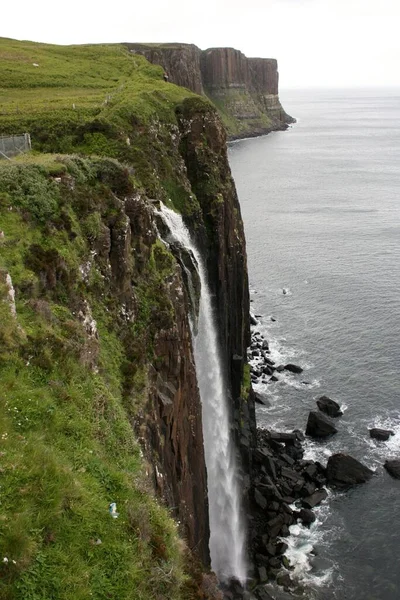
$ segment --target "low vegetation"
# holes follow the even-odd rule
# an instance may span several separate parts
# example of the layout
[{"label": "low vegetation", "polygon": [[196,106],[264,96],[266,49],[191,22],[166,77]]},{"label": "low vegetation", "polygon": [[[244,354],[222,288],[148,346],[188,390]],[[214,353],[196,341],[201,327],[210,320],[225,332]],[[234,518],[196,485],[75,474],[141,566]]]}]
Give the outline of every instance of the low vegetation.
[{"label": "low vegetation", "polygon": [[[112,174],[119,170],[118,186],[132,186],[127,171],[111,160],[45,156],[37,160],[2,162],[0,166],[0,220],[2,231],[0,242],[0,437],[1,481],[0,542],[0,598],[7,600],[114,598],[124,599],[187,598],[184,551],[173,519],[153,498],[145,473],[145,465],[131,425],[134,402],[140,400],[145,382],[145,357],[151,353],[149,301],[153,308],[163,301],[159,292],[161,281],[172,268],[171,257],[157,241],[137,292],[138,313],[133,332],[140,347],[141,357],[125,344],[121,321],[100,264],[93,264],[90,274],[81,269],[91,257],[91,244],[99,234],[101,224],[117,211],[118,199],[111,188]],[[126,394],[126,365],[135,358],[137,364],[129,372],[129,403]],[[15,291],[17,316],[13,317],[11,290]],[[108,508],[114,501],[119,517],[114,519]]]},{"label": "low vegetation", "polygon": [[210,103],[187,90],[164,81],[162,68],[148,63],[144,57],[130,52],[121,45],[56,46],[16,41],[0,38],[0,134],[9,135],[27,131],[31,134],[33,149],[40,152],[71,153],[112,157],[130,165],[135,183],[141,186],[149,197],[177,203],[181,212],[191,214],[199,208],[194,205],[182,171],[183,167],[178,147],[172,142],[176,138],[177,115],[190,113],[185,107],[195,104],[197,109],[212,110]]}]

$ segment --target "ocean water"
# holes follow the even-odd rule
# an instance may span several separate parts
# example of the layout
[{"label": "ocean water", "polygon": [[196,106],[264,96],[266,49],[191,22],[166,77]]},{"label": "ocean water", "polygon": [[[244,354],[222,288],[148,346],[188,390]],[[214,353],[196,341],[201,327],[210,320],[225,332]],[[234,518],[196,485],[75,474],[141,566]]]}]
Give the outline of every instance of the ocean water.
[{"label": "ocean water", "polygon": [[[290,130],[230,144],[229,158],[239,195],[246,233],[253,311],[261,316],[259,328],[271,342],[272,355],[278,363],[291,361],[304,367],[303,375],[282,375],[278,383],[266,386],[271,406],[258,409],[258,424],[283,430],[304,429],[309,411],[316,408],[315,399],[326,393],[346,408],[338,421],[339,433],[326,442],[306,442],[306,455],[325,463],[332,452],[347,452],[376,471],[372,481],[343,492],[333,492],[317,510],[318,520],[310,529],[294,527],[288,554],[299,582],[306,586],[307,598],[349,600],[400,600],[400,481],[392,479],[382,466],[387,458],[400,457],[400,90],[377,90],[293,91],[280,94],[284,108],[299,120]],[[391,429],[396,433],[387,443],[370,440],[368,429],[374,425]]]}]

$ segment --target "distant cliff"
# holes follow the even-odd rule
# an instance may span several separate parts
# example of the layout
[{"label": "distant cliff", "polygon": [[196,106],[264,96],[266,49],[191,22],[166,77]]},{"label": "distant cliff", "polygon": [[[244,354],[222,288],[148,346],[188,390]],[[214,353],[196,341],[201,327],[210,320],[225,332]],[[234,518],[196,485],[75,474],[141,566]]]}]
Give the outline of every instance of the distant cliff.
[{"label": "distant cliff", "polygon": [[182,44],[126,44],[131,52],[142,54],[152,63],[162,65],[171,82],[187,88],[196,93],[206,95],[217,107],[231,139],[264,134],[271,131],[284,129],[295,120],[283,110],[278,94],[278,83],[279,77],[276,59],[260,58],[248,58],[241,52],[232,48],[213,48],[202,51],[194,45]]}]

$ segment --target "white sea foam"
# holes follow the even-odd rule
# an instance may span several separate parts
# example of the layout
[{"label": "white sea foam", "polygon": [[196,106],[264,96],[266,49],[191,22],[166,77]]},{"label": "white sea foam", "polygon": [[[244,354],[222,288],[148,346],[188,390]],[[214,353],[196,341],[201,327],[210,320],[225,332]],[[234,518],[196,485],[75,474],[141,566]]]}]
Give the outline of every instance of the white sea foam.
[{"label": "white sea foam", "polygon": [[388,416],[377,416],[372,423],[370,421],[367,425],[365,429],[378,428],[389,430],[395,433],[386,441],[379,441],[369,437],[368,433],[367,441],[369,453],[369,457],[374,459],[379,462],[383,460],[394,458],[398,458],[400,454],[400,417]]},{"label": "white sea foam", "polygon": [[[290,536],[282,540],[286,542],[288,547],[285,553],[291,567],[291,576],[293,580],[301,584],[306,585],[312,589],[324,587],[331,582],[335,570],[335,566],[330,560],[323,570],[314,564],[315,548],[326,544],[331,537],[331,532],[326,529],[324,530],[322,526],[329,516],[329,499],[313,510],[316,516],[316,520],[309,528],[299,523],[289,526]],[[292,505],[292,509],[296,509],[296,505]]]}]

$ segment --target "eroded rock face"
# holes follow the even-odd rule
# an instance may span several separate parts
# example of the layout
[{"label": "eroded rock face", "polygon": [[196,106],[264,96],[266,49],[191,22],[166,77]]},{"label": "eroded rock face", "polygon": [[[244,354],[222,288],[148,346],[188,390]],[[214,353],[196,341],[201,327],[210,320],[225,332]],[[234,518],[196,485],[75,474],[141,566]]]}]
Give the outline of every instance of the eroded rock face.
[{"label": "eroded rock face", "polygon": [[203,88],[200,65],[201,50],[196,46],[192,44],[132,44],[127,44],[130,51],[142,54],[149,62],[162,66],[169,79],[169,81],[178,85],[185,87],[198,94],[203,94]]},{"label": "eroded rock face", "polygon": [[192,231],[197,231],[197,242],[206,260],[210,287],[216,301],[216,315],[220,338],[223,363],[228,382],[231,401],[231,415],[235,422],[237,440],[240,444],[244,466],[250,462],[250,446],[254,445],[255,435],[255,416],[254,401],[252,397],[246,402],[241,399],[241,388],[243,369],[246,359],[246,349],[250,341],[248,277],[244,231],[239,202],[227,158],[226,141],[226,133],[216,112],[211,107],[208,112],[182,116],[180,123],[182,138],[183,157],[186,165],[188,178],[199,202],[202,213],[202,225],[187,220]]},{"label": "eroded rock face", "polygon": [[242,137],[248,135],[257,135],[274,130],[283,129],[294,120],[286,114],[280,103],[278,95],[278,84],[279,78],[276,59],[248,58],[238,50],[231,48],[214,48],[203,51],[201,58],[201,67],[204,89],[209,98],[237,121],[236,127],[228,126],[231,137]]},{"label": "eroded rock face", "polygon": [[169,505],[177,507],[179,520],[184,524],[185,537],[193,549],[199,543],[200,555],[205,564],[209,563],[208,544],[209,533],[207,493],[200,398],[197,383],[188,317],[188,303],[179,268],[170,285],[171,300],[174,306],[175,317],[173,326],[169,329],[160,331],[155,341],[155,353],[157,360],[150,373],[151,388],[150,393],[151,400],[149,404],[153,412],[152,419],[147,414],[147,420],[151,435],[153,450],[157,451],[162,467],[162,475],[155,473],[156,486]]},{"label": "eroded rock face", "polygon": [[270,95],[278,95],[278,88],[279,78],[277,60],[268,58],[248,58],[251,75],[252,86],[263,94]]},{"label": "eroded rock face", "polygon": [[226,87],[247,87],[251,85],[251,75],[249,62],[246,56],[238,50],[231,48],[210,48],[203,52],[201,58],[201,70],[205,88],[209,90]]}]

